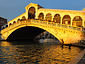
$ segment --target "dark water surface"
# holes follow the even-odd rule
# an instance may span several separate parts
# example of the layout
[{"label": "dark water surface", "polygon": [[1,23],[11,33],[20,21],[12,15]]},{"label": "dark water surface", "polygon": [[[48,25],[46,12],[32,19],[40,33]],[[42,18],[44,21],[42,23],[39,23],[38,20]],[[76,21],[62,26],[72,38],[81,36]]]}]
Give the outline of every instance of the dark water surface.
[{"label": "dark water surface", "polygon": [[44,44],[36,43],[33,41],[13,41],[15,42],[11,41],[13,42],[0,41],[0,64],[66,64],[70,61],[76,56],[84,49],[78,47],[74,47],[72,45],[70,50],[68,46],[64,46],[62,49],[61,45],[55,44]]}]

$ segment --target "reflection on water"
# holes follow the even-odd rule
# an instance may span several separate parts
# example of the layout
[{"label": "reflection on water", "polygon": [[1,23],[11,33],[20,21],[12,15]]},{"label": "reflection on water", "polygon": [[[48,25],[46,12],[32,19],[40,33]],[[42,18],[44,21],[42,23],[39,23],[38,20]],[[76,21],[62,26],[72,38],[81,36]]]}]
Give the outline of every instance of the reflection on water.
[{"label": "reflection on water", "polygon": [[70,61],[76,56],[83,50],[82,48],[74,47],[72,47],[72,45],[70,50],[68,46],[63,46],[63,49],[61,45],[56,45],[58,44],[54,45],[56,44],[43,44],[35,43],[32,41],[33,42],[29,41],[31,42],[28,41],[24,42],[26,41],[18,42],[20,41],[16,42],[11,42],[1,41],[0,44],[0,64],[4,64],[2,63],[7,64],[12,64],[10,63],[17,64],[26,64],[24,63],[29,64],[66,64]]}]

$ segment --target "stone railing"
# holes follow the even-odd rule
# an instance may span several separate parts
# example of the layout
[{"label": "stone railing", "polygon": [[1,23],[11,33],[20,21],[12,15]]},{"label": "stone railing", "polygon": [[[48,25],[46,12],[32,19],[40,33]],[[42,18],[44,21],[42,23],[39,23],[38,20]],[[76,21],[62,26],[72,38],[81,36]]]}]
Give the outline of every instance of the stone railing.
[{"label": "stone railing", "polygon": [[81,31],[85,32],[85,29],[84,29],[80,27],[74,27],[69,25],[56,23],[45,21],[36,20],[32,20],[30,21],[38,24],[41,23],[39,24],[51,25],[57,27],[67,28],[75,30]]},{"label": "stone railing", "polygon": [[58,27],[67,28],[75,30],[81,31],[85,32],[85,29],[80,27],[75,27],[68,25],[56,23],[45,21],[36,20],[32,19],[28,19],[30,20],[18,21],[18,22],[14,24],[9,26],[1,31],[2,32],[8,31],[9,30],[15,28],[20,25],[27,25],[33,23],[31,24],[36,24],[37,22],[37,25],[45,25],[49,26],[47,25]]},{"label": "stone railing", "polygon": [[28,19],[30,20],[18,21],[18,22],[13,24],[2,30],[1,29],[1,33],[5,32],[9,30],[17,27],[17,26],[30,24],[30,23],[32,19]]}]

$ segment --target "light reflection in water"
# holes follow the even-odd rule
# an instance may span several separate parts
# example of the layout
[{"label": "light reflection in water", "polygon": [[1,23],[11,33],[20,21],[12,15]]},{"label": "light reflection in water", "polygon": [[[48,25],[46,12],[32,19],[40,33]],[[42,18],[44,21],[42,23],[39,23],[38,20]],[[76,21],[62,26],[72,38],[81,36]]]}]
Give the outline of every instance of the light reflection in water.
[{"label": "light reflection in water", "polygon": [[11,46],[11,43],[9,42],[4,41],[0,41],[0,45],[3,46]]},{"label": "light reflection in water", "polygon": [[10,63],[15,63],[24,64],[22,63],[33,64],[31,63],[36,64],[66,64],[70,61],[76,56],[84,49],[76,47],[71,47],[71,48],[70,50],[68,46],[64,46],[63,49],[61,45],[56,45],[58,44],[54,45],[56,44],[37,44],[39,43],[36,44],[32,42],[26,42],[28,41],[24,42],[9,42],[3,41],[1,42],[0,43],[0,64],[5,63],[12,64]]}]

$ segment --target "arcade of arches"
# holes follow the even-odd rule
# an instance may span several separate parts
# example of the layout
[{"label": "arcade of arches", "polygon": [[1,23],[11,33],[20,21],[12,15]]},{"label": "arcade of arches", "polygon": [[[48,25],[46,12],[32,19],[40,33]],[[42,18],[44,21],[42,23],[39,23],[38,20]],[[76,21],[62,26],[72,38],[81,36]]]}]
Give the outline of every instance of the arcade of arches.
[{"label": "arcade of arches", "polygon": [[46,9],[39,5],[38,4],[30,3],[29,5],[25,7],[26,11],[24,14],[20,15],[20,17],[16,17],[16,20],[12,19],[15,21],[12,21],[8,22],[9,26],[18,22],[18,21],[22,21],[28,19],[36,19],[48,21],[56,23],[64,24],[69,25],[76,27],[76,26],[79,27],[83,27],[81,26],[85,27],[85,21],[84,16],[83,12],[84,14],[83,10],[79,11],[75,10],[76,11],[72,10],[73,11],[69,10],[65,10],[51,9]]},{"label": "arcade of arches", "polygon": [[[71,17],[68,15],[64,15],[64,16],[61,20],[61,16],[59,14],[55,14],[53,20],[53,22],[58,23],[61,23],[62,20],[62,24],[64,24],[71,25],[71,22],[72,22],[72,26],[75,26],[82,27],[82,18],[79,16],[73,17],[75,18],[71,21]],[[52,15],[50,13],[46,14],[45,19],[44,18],[44,14],[42,13],[40,13],[38,17],[39,20],[44,20],[51,21],[52,23]]]},{"label": "arcade of arches", "polygon": [[[85,38],[82,37],[84,37],[83,28],[80,27],[84,27],[85,29],[85,23],[84,25],[85,21],[85,10],[78,11],[76,10],[68,10],[52,9],[46,9],[37,4],[31,3],[25,7],[26,11],[26,12],[22,14],[8,22],[8,28],[1,31],[2,37],[2,38],[6,40],[12,32],[16,31],[16,29],[18,29],[22,27],[26,27],[27,30],[27,26],[32,26],[44,29],[48,31],[54,35],[59,39],[62,39],[67,42],[66,40],[68,39],[69,43],[76,35],[78,37],[74,38],[76,39],[72,41],[76,42],[74,41],[76,40],[77,41],[81,39],[83,40],[84,39],[85,41]],[[36,33],[34,32],[39,30],[34,30],[36,31],[33,31],[33,34]],[[57,25],[61,26],[62,27],[57,27]],[[63,28],[63,26],[66,26],[66,28]],[[30,30],[32,29],[28,30],[28,33]],[[15,34],[14,36],[16,36]],[[33,20],[34,19],[36,20]],[[54,24],[55,23],[57,24]],[[13,26],[10,26],[11,25]]]},{"label": "arcade of arches", "polygon": [[[44,20],[56,23],[63,23],[61,24],[71,25],[71,22],[72,22],[72,26],[75,26],[82,27],[82,18],[79,16],[74,17],[72,21],[71,20],[71,17],[68,15],[64,15],[64,16],[61,20],[61,16],[59,14],[55,14],[53,18],[53,22],[52,19],[52,14],[51,13],[47,13],[45,17],[44,16],[43,12],[42,14],[41,12],[38,16],[39,21],[40,20]],[[32,11],[31,10],[30,8],[31,13],[30,11],[28,14],[28,16],[29,14],[28,19],[35,19],[35,11],[34,9],[32,6],[32,10],[33,10],[34,10],[34,11]],[[22,19],[18,19],[17,22],[19,21],[27,20],[26,19],[25,15],[24,17],[23,15]],[[14,25],[16,22],[15,20],[13,23]],[[8,25],[12,25],[12,23],[11,23]]]}]

